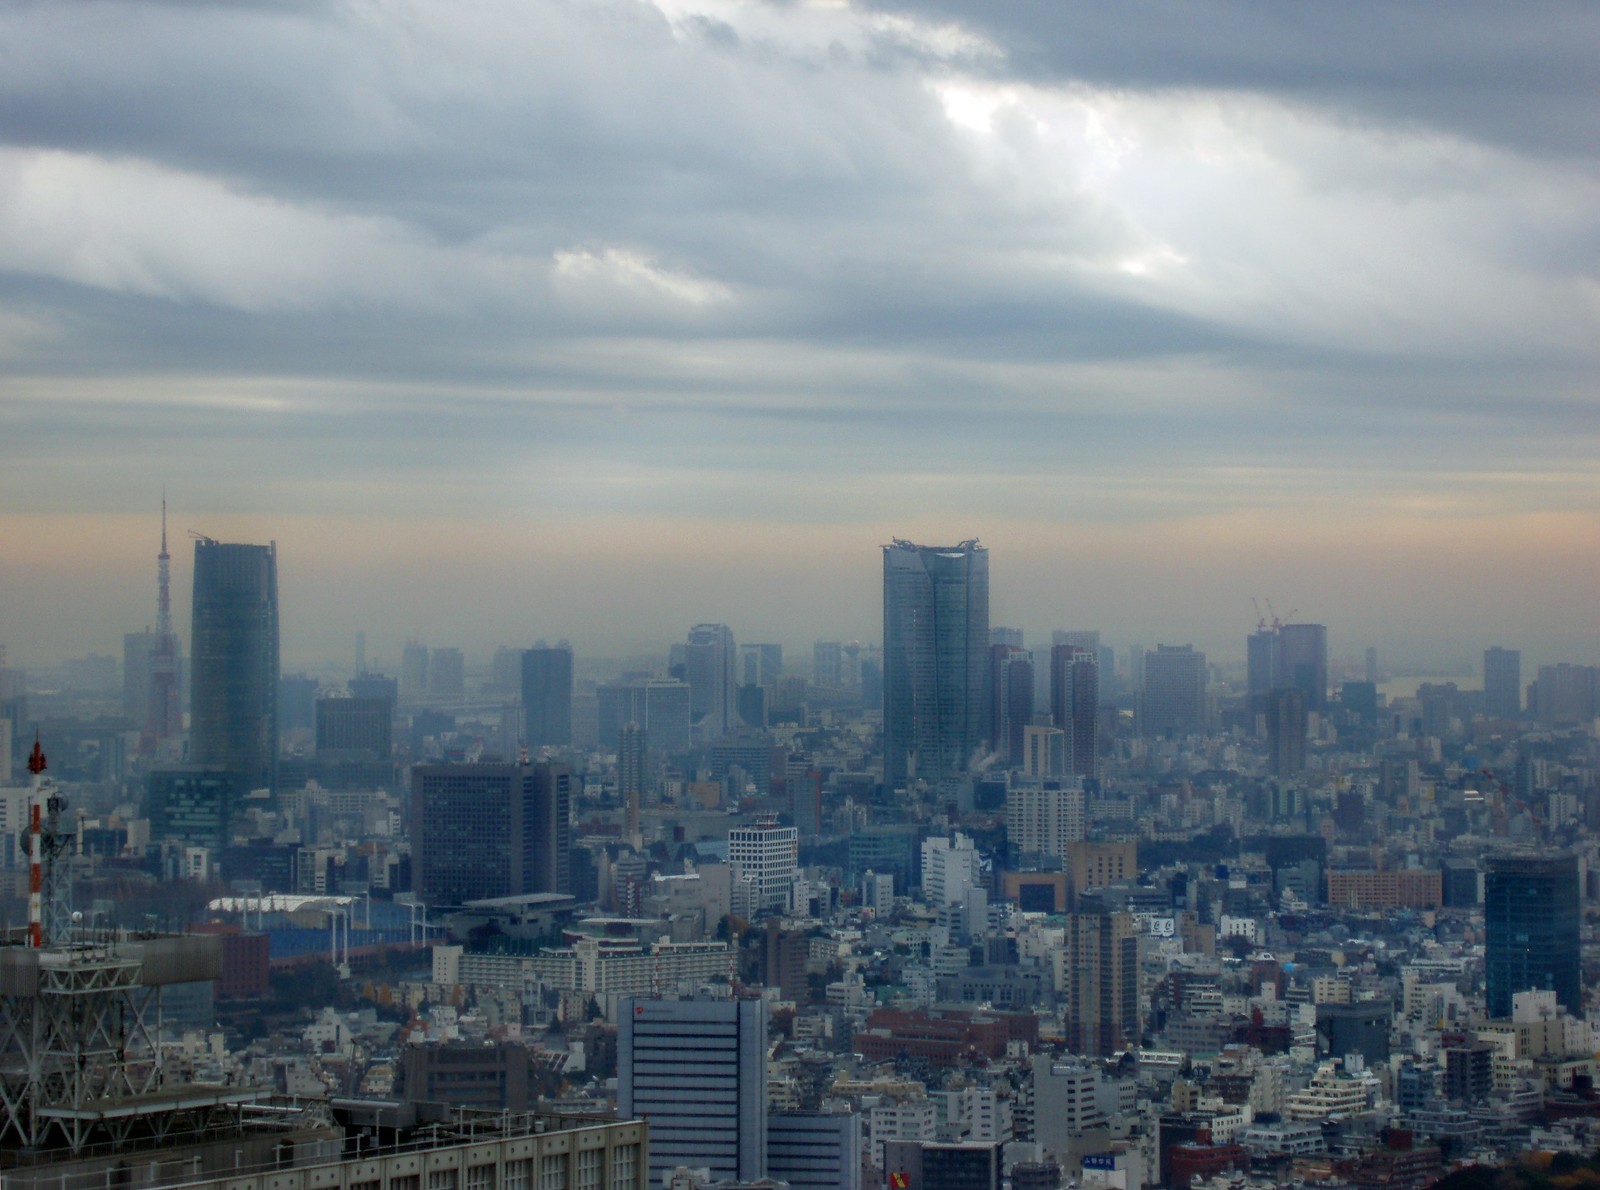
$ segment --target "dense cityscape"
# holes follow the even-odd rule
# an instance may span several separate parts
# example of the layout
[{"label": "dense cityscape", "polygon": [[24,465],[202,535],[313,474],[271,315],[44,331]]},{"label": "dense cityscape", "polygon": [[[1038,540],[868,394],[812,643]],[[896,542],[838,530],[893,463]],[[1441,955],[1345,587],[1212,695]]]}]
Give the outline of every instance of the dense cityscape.
[{"label": "dense cityscape", "polygon": [[162,523],[153,629],[125,635],[123,657],[88,655],[48,669],[0,669],[6,900],[4,1104],[8,1183],[269,1186],[287,1168],[325,1184],[449,1187],[583,1186],[998,1187],[1427,1186],[1457,1169],[1514,1167],[1532,1152],[1579,1163],[1600,1145],[1594,1014],[1600,666],[1561,662],[1524,673],[1519,650],[1493,644],[1460,680],[1392,678],[1372,647],[1356,663],[1330,660],[1328,628],[1256,606],[1236,656],[1212,660],[1189,644],[1114,647],[1095,630],[1059,628],[1044,642],[990,622],[990,589],[1007,571],[979,542],[882,547],[882,640],[817,641],[799,662],[778,643],[737,641],[732,625],[697,623],[650,664],[591,662],[563,642],[508,643],[487,657],[413,638],[392,670],[368,657],[364,633],[318,675],[281,672],[278,547],[195,539],[188,636],[172,623],[172,559]]},{"label": "dense cityscape", "polygon": [[17,0],[0,4],[0,1190],[1600,1190],[1600,5],[1206,0]]}]

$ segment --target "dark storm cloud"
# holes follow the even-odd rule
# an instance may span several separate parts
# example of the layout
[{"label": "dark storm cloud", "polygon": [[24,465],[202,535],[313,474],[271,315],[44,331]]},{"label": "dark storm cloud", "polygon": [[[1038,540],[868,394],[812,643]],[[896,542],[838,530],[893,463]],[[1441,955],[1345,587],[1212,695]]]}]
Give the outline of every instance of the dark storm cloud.
[{"label": "dark storm cloud", "polygon": [[869,0],[873,7],[954,21],[987,34],[1007,51],[1000,70],[1007,76],[1141,90],[1185,88],[1252,91],[1330,109],[1335,114],[1389,124],[1417,124],[1520,151],[1592,158],[1597,131],[1596,103],[1600,98],[1600,9],[1582,0],[1560,0],[1523,6],[1476,0],[1442,6],[1357,0],[1329,4],[1306,0],[1158,0],[1132,5],[1101,4],[1086,0]]}]

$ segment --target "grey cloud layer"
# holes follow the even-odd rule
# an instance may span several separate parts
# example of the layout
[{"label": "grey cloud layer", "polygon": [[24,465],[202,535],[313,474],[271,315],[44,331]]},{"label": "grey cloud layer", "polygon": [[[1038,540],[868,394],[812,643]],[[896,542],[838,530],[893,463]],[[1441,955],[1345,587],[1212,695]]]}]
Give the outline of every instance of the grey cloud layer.
[{"label": "grey cloud layer", "polygon": [[[1067,461],[1092,492],[1117,492],[1127,471],[1163,478],[1133,504],[1154,514],[1272,496],[1218,467],[1345,462],[1401,495],[1580,453],[1593,445],[1599,176],[1580,126],[1593,115],[1595,19],[1587,8],[1462,6],[1448,22],[1389,6],[925,4],[862,8],[732,3],[371,3],[27,5],[0,12],[0,361],[15,395],[0,408],[0,432],[31,447],[13,470],[16,504],[66,499],[29,479],[84,452],[104,461],[75,502],[180,464],[210,489],[259,467],[262,507],[300,496],[408,503],[425,484],[477,474],[493,493],[516,492],[534,458],[561,470],[560,509],[750,508],[752,515],[795,516],[809,499],[847,517],[875,507],[872,482],[955,473],[948,500],[1004,513],[1006,478],[1031,474],[1066,507],[1085,493],[1052,473]],[[1560,498],[1513,485],[1503,499],[1548,504]],[[646,499],[616,478],[647,475]],[[1273,471],[1285,508],[1300,503]]]}]

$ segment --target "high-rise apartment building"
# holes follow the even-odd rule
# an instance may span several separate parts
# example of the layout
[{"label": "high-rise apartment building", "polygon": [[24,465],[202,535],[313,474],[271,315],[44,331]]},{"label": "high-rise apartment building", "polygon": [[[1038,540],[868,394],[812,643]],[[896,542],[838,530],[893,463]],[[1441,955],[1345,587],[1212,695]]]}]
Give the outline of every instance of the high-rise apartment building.
[{"label": "high-rise apartment building", "polygon": [[690,688],[691,727],[701,740],[709,742],[728,734],[736,727],[736,655],[733,634],[727,626],[718,624],[700,624],[691,628],[684,650],[684,679]]},{"label": "high-rise apartment building", "polygon": [[1266,721],[1270,772],[1278,776],[1289,776],[1305,771],[1308,724],[1308,715],[1305,694],[1297,688],[1279,688],[1269,692],[1266,707]]},{"label": "high-rise apartment building", "polygon": [[1492,719],[1514,720],[1520,718],[1522,710],[1521,659],[1519,650],[1491,646],[1483,655],[1483,682],[1485,714]]},{"label": "high-rise apartment building", "polygon": [[990,685],[991,698],[989,744],[991,751],[1010,767],[1023,764],[1023,729],[1033,721],[1034,699],[1034,672],[1032,654],[1019,645],[993,644],[991,648]]},{"label": "high-rise apartment building", "polygon": [[195,764],[234,773],[246,789],[274,787],[278,741],[279,623],[275,545],[232,544],[201,537],[196,541],[193,583],[190,757]]},{"label": "high-rise apartment building", "polygon": [[1203,731],[1207,723],[1206,692],[1207,679],[1205,654],[1188,645],[1176,646],[1158,645],[1157,650],[1144,652],[1142,658],[1142,677],[1138,708],[1138,727],[1141,735],[1152,737],[1182,736]]},{"label": "high-rise apartment building", "polygon": [[617,743],[619,795],[624,805],[624,821],[625,840],[638,847],[641,839],[640,810],[644,796],[648,770],[648,744],[646,731],[636,722],[630,721],[619,730]]},{"label": "high-rise apartment building", "polygon": [[713,1182],[751,1182],[767,1173],[767,1005],[763,999],[727,999],[711,1000],[626,1000],[619,1018],[617,1066],[618,1113],[621,1119],[645,1118],[649,1125],[649,1186],[658,1188],[677,1167],[709,1170]]},{"label": "high-rise apartment building", "polygon": [[1067,734],[1069,772],[1090,778],[1096,775],[1098,763],[1098,733],[1097,726],[1100,669],[1098,651],[1064,642],[1051,648],[1050,695],[1052,723]]},{"label": "high-rise apartment building", "polygon": [[1070,1053],[1104,1057],[1138,1044],[1140,1033],[1138,982],[1138,935],[1130,913],[1114,911],[1088,897],[1079,899],[1078,911],[1069,915],[1066,932],[1068,987],[1064,1020]]},{"label": "high-rise apartment building", "polygon": [[1025,856],[1046,855],[1065,859],[1071,844],[1083,840],[1085,833],[1085,797],[1079,781],[1068,779],[1048,782],[1016,781],[1008,788],[1006,796],[1006,820],[1008,841],[1013,849]]},{"label": "high-rise apartment building", "polygon": [[989,647],[989,564],[988,551],[971,539],[952,547],[928,547],[897,539],[884,548],[884,709],[885,783],[896,788],[919,776],[937,788],[957,780],[984,745]]},{"label": "high-rise apartment building", "polygon": [[574,676],[574,662],[572,648],[564,640],[553,647],[541,640],[523,653],[521,667],[521,691],[526,745],[531,749],[569,747],[572,743],[572,715]]},{"label": "high-rise apartment building", "polygon": [[414,884],[421,899],[429,905],[459,905],[469,901],[541,892],[570,893],[570,826],[571,772],[565,766],[548,762],[534,765],[493,764],[419,765],[412,768],[411,827]]},{"label": "high-rise apartment building", "polygon": [[1554,990],[1558,1003],[1576,1016],[1583,1013],[1580,955],[1580,913],[1578,867],[1575,855],[1520,851],[1491,855],[1487,858],[1484,881],[1486,999],[1490,1017],[1510,1017],[1514,993],[1532,990]]}]

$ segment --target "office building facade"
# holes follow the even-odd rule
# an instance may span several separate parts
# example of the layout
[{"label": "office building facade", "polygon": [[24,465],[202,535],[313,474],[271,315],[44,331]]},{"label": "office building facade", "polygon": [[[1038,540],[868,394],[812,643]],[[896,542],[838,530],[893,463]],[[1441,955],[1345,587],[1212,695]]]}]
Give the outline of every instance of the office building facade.
[{"label": "office building facade", "polygon": [[571,885],[570,832],[571,772],[566,766],[547,762],[534,765],[485,764],[419,765],[412,768],[411,827],[414,887],[424,903],[431,905],[460,905],[470,901],[542,892],[568,893]]},{"label": "office building facade", "polygon": [[1140,734],[1149,737],[1181,736],[1201,732],[1207,727],[1206,687],[1207,683],[1206,656],[1191,646],[1158,645],[1157,649],[1143,653],[1141,687],[1138,708],[1138,725]]},{"label": "office building facade", "polygon": [[565,641],[551,647],[540,641],[523,653],[521,663],[521,692],[526,745],[533,751],[543,747],[564,748],[572,745],[572,713],[574,678],[574,661],[572,649]]},{"label": "office building facade", "polygon": [[1279,635],[1277,686],[1297,688],[1305,695],[1308,714],[1326,711],[1328,686],[1328,656],[1327,629],[1323,624],[1282,624]]},{"label": "office building facade", "polygon": [[690,630],[684,650],[684,679],[690,687],[690,710],[693,729],[699,739],[709,742],[729,733],[735,727],[736,673],[736,655],[733,634],[727,626],[718,624],[699,624]]},{"label": "office building facade", "polygon": [[920,776],[936,788],[955,782],[984,747],[987,710],[989,639],[989,564],[988,551],[971,539],[953,547],[926,547],[898,539],[883,548],[884,580],[883,609],[885,783],[894,788]]},{"label": "office building facade", "polygon": [[617,1099],[620,1119],[644,1118],[649,1126],[649,1184],[657,1188],[675,1168],[708,1169],[713,1181],[749,1181],[766,1176],[768,1131],[766,1055],[768,1016],[764,999],[726,999],[710,1000],[626,1000],[619,1015]]},{"label": "office building facade", "polygon": [[1520,650],[1492,647],[1483,652],[1484,711],[1488,718],[1514,720],[1520,718],[1522,711],[1521,663]]},{"label": "office building facade", "polygon": [[1558,1003],[1576,1016],[1583,1013],[1580,956],[1580,912],[1578,866],[1575,855],[1518,851],[1488,856],[1484,879],[1486,1000],[1491,1018],[1510,1017],[1513,996],[1520,991],[1554,990]]},{"label": "office building facade", "polygon": [[224,769],[237,775],[247,789],[274,787],[278,744],[279,618],[275,545],[228,544],[202,537],[196,541],[193,579],[190,758],[198,765]]}]

